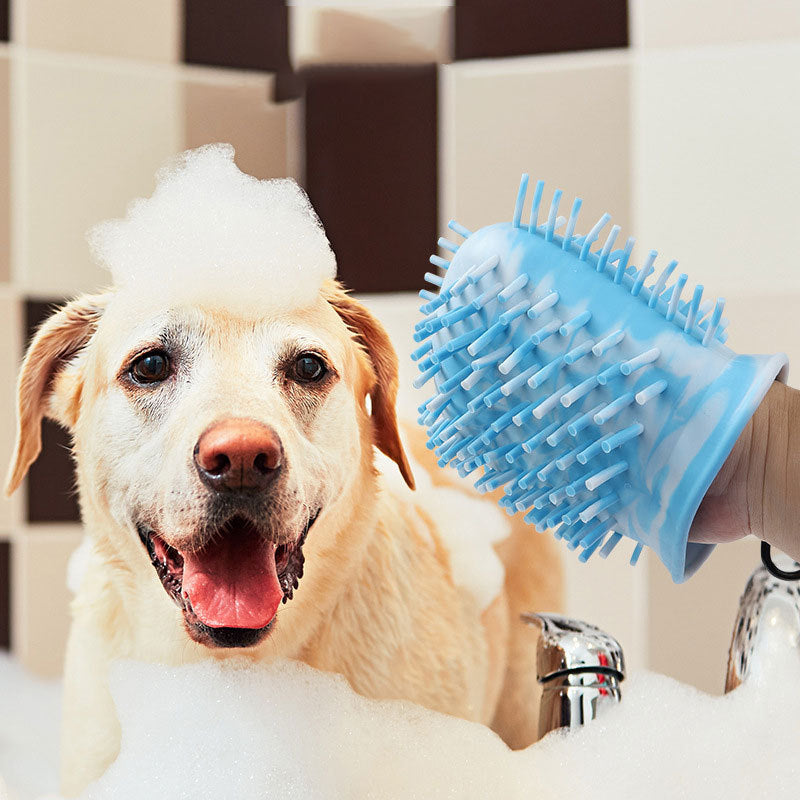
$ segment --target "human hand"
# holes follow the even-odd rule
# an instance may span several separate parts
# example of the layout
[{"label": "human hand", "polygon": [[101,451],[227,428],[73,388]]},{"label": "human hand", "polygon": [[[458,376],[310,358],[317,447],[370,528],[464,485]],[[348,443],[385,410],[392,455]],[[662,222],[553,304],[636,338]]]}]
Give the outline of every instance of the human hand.
[{"label": "human hand", "polygon": [[689,541],[716,543],[733,541],[751,534],[771,544],[800,562],[800,392],[777,382],[770,389],[755,414],[748,423],[702,501],[691,527]]}]

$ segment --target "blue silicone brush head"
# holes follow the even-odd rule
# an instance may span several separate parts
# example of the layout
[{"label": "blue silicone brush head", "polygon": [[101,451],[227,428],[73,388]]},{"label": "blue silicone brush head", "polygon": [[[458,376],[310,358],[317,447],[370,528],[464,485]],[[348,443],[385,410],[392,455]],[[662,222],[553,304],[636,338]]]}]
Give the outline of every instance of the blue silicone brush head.
[{"label": "blue silicone brush head", "polygon": [[568,218],[558,217],[561,194],[557,189],[541,224],[543,182],[535,184],[529,223],[522,222],[529,176],[523,175],[512,222],[487,226],[473,233],[454,221],[448,226],[464,240],[459,244],[440,238],[439,245],[453,254],[450,262],[434,254],[430,261],[445,273],[425,275],[440,291],[422,291],[424,319],[416,325],[414,357],[421,372],[417,387],[433,379],[436,392],[419,410],[441,467],[448,464],[464,475],[476,473],[476,487],[483,492],[505,487],[502,504],[510,514],[521,512],[540,531],[551,530],[585,561],[596,551],[605,558],[625,536],[635,542],[631,563],[637,562],[644,544],[654,549],[677,582],[686,579],[706,558],[712,546],[688,543],[688,529],[705,492],[774,379],[786,367],[786,356],[740,356],[725,346],[724,300],[704,301],[702,285],[686,292],[686,274],[674,278],[675,260],[655,274],[656,251],[650,251],[640,268],[630,263],[634,239],[618,247],[619,227],[614,226],[603,236],[611,218],[605,213],[584,236],[575,234],[581,200],[575,199]]}]

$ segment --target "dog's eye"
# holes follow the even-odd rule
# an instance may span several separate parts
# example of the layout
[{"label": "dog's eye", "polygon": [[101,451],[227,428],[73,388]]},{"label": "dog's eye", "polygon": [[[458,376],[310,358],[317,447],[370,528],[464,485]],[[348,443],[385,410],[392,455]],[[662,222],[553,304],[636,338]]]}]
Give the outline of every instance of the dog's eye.
[{"label": "dog's eye", "polygon": [[321,380],[327,372],[327,368],[323,360],[315,354],[311,353],[302,353],[296,359],[293,365],[291,377],[300,382],[317,382]]},{"label": "dog's eye", "polygon": [[161,382],[167,378],[169,374],[169,360],[166,354],[160,351],[150,351],[138,357],[132,364],[130,368],[130,375],[136,383],[147,384]]}]

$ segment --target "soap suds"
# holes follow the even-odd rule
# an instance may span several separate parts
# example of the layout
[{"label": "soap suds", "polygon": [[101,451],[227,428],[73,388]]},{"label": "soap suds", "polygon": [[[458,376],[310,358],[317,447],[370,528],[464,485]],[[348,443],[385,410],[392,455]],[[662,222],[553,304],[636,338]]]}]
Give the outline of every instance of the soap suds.
[{"label": "soap suds", "polygon": [[[800,777],[800,663],[797,633],[776,623],[765,628],[759,667],[748,682],[724,697],[714,697],[654,673],[639,673],[623,683],[623,702],[582,730],[554,733],[523,751],[511,751],[488,728],[400,701],[375,701],[356,695],[342,678],[292,661],[257,667],[245,662],[207,662],[177,667],[127,662],[113,666],[111,686],[122,727],[122,749],[116,763],[82,795],[83,800],[138,800],[142,798],[266,800],[271,797],[406,800],[410,798],[488,798],[554,800],[570,797],[615,800],[621,798],[730,800],[737,797],[793,797]],[[0,771],[14,800],[30,800],[56,788],[53,740],[58,728],[56,688],[34,680],[9,659],[0,657]]]},{"label": "soap suds", "polygon": [[304,306],[313,302],[324,280],[335,277],[335,259],[320,223],[303,190],[291,179],[260,180],[241,172],[235,164],[232,146],[218,144],[187,151],[159,170],[155,189],[150,198],[135,200],[129,207],[125,218],[100,223],[87,236],[94,259],[110,270],[115,288],[122,291],[132,291],[170,303],[212,303],[235,311],[265,313],[276,308]]}]

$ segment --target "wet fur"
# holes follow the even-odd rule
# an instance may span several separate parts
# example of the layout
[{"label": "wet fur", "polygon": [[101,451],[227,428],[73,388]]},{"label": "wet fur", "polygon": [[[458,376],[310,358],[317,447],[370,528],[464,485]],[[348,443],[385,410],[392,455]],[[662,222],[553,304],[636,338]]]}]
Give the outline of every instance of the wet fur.
[{"label": "wet fur", "polygon": [[[339,380],[323,398],[253,390],[239,343],[252,325],[218,310],[195,308],[198,323],[214,330],[215,363],[230,366],[220,375],[207,375],[204,394],[179,396],[177,408],[141,410],[140,405],[154,400],[127,396],[117,376],[124,340],[170,312],[110,293],[79,298],[51,317],[38,332],[26,356],[19,382],[19,436],[9,475],[8,490],[17,488],[41,447],[39,428],[43,415],[60,421],[73,435],[83,518],[91,543],[90,565],[72,607],[73,621],[66,659],[62,749],[62,790],[72,797],[103,772],[119,751],[120,730],[108,688],[109,665],[122,657],[169,664],[232,656],[265,662],[278,657],[298,658],[317,668],[344,674],[356,692],[375,698],[405,698],[440,711],[489,724],[515,748],[535,740],[538,694],[535,678],[535,633],[518,622],[521,611],[560,609],[562,577],[551,541],[512,519],[512,534],[497,548],[506,568],[505,588],[484,611],[452,579],[448,553],[437,533],[437,519],[386,488],[372,461],[374,446],[393,459],[409,486],[414,484],[396,421],[397,364],[395,354],[379,321],[331,281],[313,307],[277,314],[276,331],[302,335],[307,327],[331,349]],[[176,542],[191,543],[202,528],[202,496],[179,462],[171,464],[165,453],[180,452],[212,420],[226,413],[260,417],[278,428],[295,471],[275,509],[275,536],[289,535],[298,525],[298,510],[320,501],[324,507],[305,544],[305,574],[293,600],[280,608],[270,635],[255,647],[230,651],[209,648],[188,637],[180,611],[170,602],[128,520],[132,511],[168,521]],[[424,465],[437,485],[463,486],[434,465],[419,433],[411,428],[406,437],[416,462]],[[169,487],[158,485],[170,475],[176,476]]]}]

